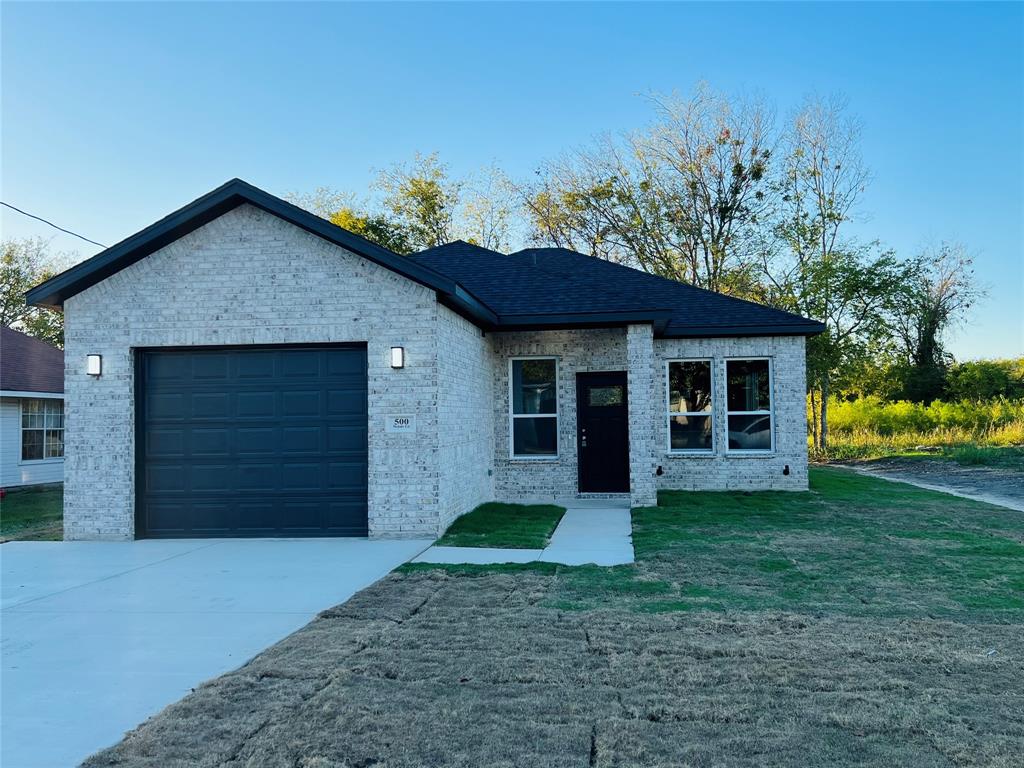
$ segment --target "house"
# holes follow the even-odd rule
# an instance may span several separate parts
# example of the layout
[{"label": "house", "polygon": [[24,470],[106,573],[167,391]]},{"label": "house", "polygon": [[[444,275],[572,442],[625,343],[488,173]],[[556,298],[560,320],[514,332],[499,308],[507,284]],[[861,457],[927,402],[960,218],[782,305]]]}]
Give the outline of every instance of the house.
[{"label": "house", "polygon": [[0,326],[0,489],[62,482],[64,466],[64,374],[63,352],[57,348],[6,326]]},{"label": "house", "polygon": [[503,255],[461,241],[404,258],[239,180],[233,180],[120,243],[28,292],[29,302],[65,311],[68,409],[65,529],[68,538],[224,536],[432,536],[482,501],[606,497],[651,506],[659,489],[806,489],[807,485],[804,342],[823,327],[805,318],[702,290],[565,250],[539,248]]}]

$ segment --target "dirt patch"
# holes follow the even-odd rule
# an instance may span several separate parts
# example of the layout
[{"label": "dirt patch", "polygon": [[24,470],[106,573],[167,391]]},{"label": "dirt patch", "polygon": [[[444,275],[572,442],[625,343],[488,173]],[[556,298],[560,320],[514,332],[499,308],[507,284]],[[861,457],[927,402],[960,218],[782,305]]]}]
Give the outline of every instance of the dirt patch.
[{"label": "dirt patch", "polygon": [[475,766],[895,765],[1014,765],[1024,749],[1024,694],[1018,684],[1024,674],[1024,638],[1017,624],[809,615],[780,612],[690,612],[647,615],[628,610],[563,611],[548,604],[565,575],[527,572],[466,574],[434,570],[393,574],[270,649],[239,670],[207,684],[130,733],[122,743],[86,761],[86,766],[302,766],[309,768],[428,766]]},{"label": "dirt patch", "polygon": [[973,466],[965,466],[945,459],[897,458],[848,463],[844,465],[856,470],[889,479],[903,481],[973,499],[1009,507],[1024,512],[1024,468]]}]

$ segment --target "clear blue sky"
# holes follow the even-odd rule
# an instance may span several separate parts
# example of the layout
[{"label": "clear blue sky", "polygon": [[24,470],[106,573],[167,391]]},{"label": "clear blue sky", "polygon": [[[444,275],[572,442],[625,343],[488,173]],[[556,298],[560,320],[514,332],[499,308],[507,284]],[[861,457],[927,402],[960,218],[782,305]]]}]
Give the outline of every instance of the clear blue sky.
[{"label": "clear blue sky", "polygon": [[[651,116],[641,93],[689,89],[702,78],[720,90],[759,93],[778,104],[781,117],[809,93],[844,92],[864,124],[863,152],[876,177],[863,202],[858,234],[910,255],[926,243],[958,238],[977,256],[977,273],[991,295],[951,345],[958,358],[1024,353],[1024,6],[1017,4],[724,5],[281,4],[44,4],[2,3],[2,199],[110,245],[234,175],[280,195],[326,185],[362,194],[379,168],[436,149],[457,173],[495,162],[515,177],[528,175],[538,162],[601,133],[640,126]],[[54,233],[4,210],[4,237]],[[53,247],[90,255],[98,249],[60,235]]]}]

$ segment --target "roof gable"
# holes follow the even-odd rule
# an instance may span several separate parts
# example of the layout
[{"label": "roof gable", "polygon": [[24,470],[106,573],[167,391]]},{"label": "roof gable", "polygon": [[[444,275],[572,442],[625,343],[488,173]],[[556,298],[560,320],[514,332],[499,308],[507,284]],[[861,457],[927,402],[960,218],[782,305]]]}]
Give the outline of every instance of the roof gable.
[{"label": "roof gable", "polygon": [[477,322],[488,324],[497,321],[494,313],[450,278],[425,265],[394,253],[309,212],[238,179],[233,179],[128,238],[28,291],[25,297],[29,304],[60,308],[66,300],[244,203],[260,208],[299,227],[436,291],[440,301]]},{"label": "roof gable", "polygon": [[64,356],[63,351],[47,343],[5,326],[0,326],[0,391],[15,392],[64,393]]}]

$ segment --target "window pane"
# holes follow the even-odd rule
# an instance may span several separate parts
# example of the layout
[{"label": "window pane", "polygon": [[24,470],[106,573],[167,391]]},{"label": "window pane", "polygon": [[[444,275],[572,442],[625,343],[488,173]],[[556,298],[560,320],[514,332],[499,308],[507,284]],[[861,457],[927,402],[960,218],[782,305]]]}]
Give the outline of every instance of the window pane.
[{"label": "window pane", "polygon": [[42,428],[44,425],[44,415],[41,413],[23,413],[22,420],[22,427],[28,429],[33,429]]},{"label": "window pane", "polygon": [[557,455],[557,418],[545,417],[539,418],[523,418],[513,419],[513,451],[515,455]]},{"label": "window pane", "polygon": [[712,450],[712,416],[674,416],[669,419],[671,446],[671,450]]},{"label": "window pane", "polygon": [[45,435],[45,458],[63,457],[63,430],[46,430]]},{"label": "window pane", "polygon": [[727,360],[727,403],[729,411],[753,411],[770,409],[769,360]]},{"label": "window pane", "polygon": [[711,412],[711,370],[709,361],[689,361],[669,363],[669,412]]},{"label": "window pane", "polygon": [[37,460],[43,458],[43,432],[40,430],[26,430],[22,432],[22,460]]},{"label": "window pane", "polygon": [[23,401],[22,406],[23,413],[29,413],[34,414],[43,412],[43,401],[39,399],[29,399]]},{"label": "window pane", "polygon": [[556,413],[556,362],[552,359],[542,359],[540,360],[513,360],[512,365],[512,380],[513,413],[519,414]]},{"label": "window pane", "polygon": [[730,450],[771,450],[771,418],[767,415],[730,415],[728,419],[728,441]]},{"label": "window pane", "polygon": [[591,387],[588,391],[588,404],[591,406],[621,406],[624,402],[624,391],[623,386],[617,386],[597,387]]}]

